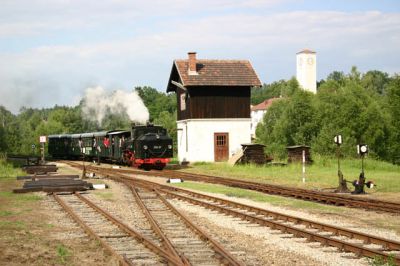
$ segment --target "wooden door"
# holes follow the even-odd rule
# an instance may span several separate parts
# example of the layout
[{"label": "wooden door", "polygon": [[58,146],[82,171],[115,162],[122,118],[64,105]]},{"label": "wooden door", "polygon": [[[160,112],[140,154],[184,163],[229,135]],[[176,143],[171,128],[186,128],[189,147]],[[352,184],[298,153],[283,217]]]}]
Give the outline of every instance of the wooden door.
[{"label": "wooden door", "polygon": [[214,133],[214,157],[216,162],[225,161],[227,161],[229,157],[229,133]]}]

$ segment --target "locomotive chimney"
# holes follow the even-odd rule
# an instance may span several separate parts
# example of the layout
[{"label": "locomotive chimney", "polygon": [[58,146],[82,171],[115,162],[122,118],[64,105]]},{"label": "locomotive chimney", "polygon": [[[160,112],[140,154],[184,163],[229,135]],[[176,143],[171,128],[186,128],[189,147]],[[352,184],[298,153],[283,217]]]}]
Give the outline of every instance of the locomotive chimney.
[{"label": "locomotive chimney", "polygon": [[188,52],[188,59],[189,65],[188,74],[191,75],[196,75],[198,74],[196,70],[196,52]]}]

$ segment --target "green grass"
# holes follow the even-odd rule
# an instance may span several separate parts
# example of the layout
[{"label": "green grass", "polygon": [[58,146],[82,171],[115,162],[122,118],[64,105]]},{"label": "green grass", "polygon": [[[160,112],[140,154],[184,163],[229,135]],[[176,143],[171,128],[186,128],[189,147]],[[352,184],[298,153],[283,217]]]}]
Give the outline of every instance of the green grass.
[{"label": "green grass", "polygon": [[9,230],[21,230],[26,228],[26,224],[24,222],[20,221],[0,221],[0,230],[6,229]]},{"label": "green grass", "polygon": [[[337,167],[337,159],[315,156],[313,165],[306,165],[306,182],[302,183],[302,165],[299,163],[295,163],[284,166],[268,166],[244,165],[232,166],[225,163],[194,163],[191,168],[183,170],[184,171],[236,178],[243,178],[254,181],[276,184],[300,187],[312,189],[313,188],[333,188],[338,186]],[[373,180],[377,187],[367,191],[376,192],[400,192],[400,166],[393,165],[389,163],[366,158],[364,162],[365,170],[365,175],[368,180]],[[361,160],[353,159],[345,159],[341,161],[341,167],[345,180],[352,181],[357,179],[361,171]]]},{"label": "green grass", "polygon": [[96,191],[92,192],[101,198],[108,201],[114,201],[114,196],[112,192],[110,192],[102,190],[94,190]]},{"label": "green grass", "polygon": [[287,198],[278,196],[264,194],[259,192],[237,188],[228,187],[214,184],[210,184],[190,182],[182,182],[184,183],[173,184],[176,186],[205,192],[221,194],[231,197],[243,198],[259,202],[264,202],[269,203],[276,206],[285,206],[297,209],[318,210],[333,212],[341,212],[341,209],[337,207],[324,205],[312,202]]},{"label": "green grass", "polygon": [[61,244],[57,245],[57,255],[59,259],[59,261],[63,264],[65,264],[68,257],[71,255],[69,250],[68,250],[64,245]]},{"label": "green grass", "polygon": [[28,202],[42,200],[43,198],[42,196],[34,194],[21,194],[15,193],[8,191],[0,191],[0,198],[4,198],[12,200],[14,203],[23,202]]},{"label": "green grass", "polygon": [[4,160],[0,159],[0,180],[5,179],[12,179],[19,175],[25,175],[25,174],[21,169],[12,167],[12,164],[8,163]]}]

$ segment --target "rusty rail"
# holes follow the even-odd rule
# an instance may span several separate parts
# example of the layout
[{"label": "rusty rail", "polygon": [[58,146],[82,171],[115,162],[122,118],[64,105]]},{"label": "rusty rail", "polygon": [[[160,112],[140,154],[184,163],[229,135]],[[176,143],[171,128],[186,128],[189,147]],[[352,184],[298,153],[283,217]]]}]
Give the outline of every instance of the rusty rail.
[{"label": "rusty rail", "polygon": [[[130,236],[142,243],[156,254],[162,257],[169,263],[173,265],[182,265],[181,261],[177,260],[164,250],[160,248],[150,240],[115,217],[106,211],[102,209],[91,201],[78,193],[74,194],[82,201],[102,215]],[[120,262],[122,259],[125,264],[122,265],[131,265],[131,263],[124,257],[120,255],[113,250],[111,246],[100,237],[76,215],[70,207],[62,201],[60,197],[54,194],[55,199],[59,202],[62,207],[70,214],[77,223],[83,227],[88,234],[92,235],[95,239],[99,240],[102,245],[115,256],[117,257]]]},{"label": "rusty rail", "polygon": [[193,230],[203,239],[209,242],[212,246],[216,253],[220,255],[221,260],[230,265],[238,265],[236,266],[243,265],[243,264],[233,257],[227,250],[204,231],[197,226],[185,215],[181,212],[179,211],[171,204],[155,189],[154,190],[159,197],[169,209],[175,213],[178,216]]},{"label": "rusty rail", "polygon": [[100,242],[103,247],[118,260],[119,264],[125,266],[130,266],[131,264],[129,260],[128,261],[126,257],[122,256],[116,252],[115,251],[110,245],[99,236],[85,223],[80,219],[78,215],[76,215],[72,209],[56,194],[53,194],[54,199],[58,202],[67,213],[72,217],[74,221],[80,225],[88,235],[89,235],[95,239]]},{"label": "rusty rail", "polygon": [[[352,230],[346,229],[296,217],[273,212],[258,208],[205,195],[170,186],[163,185],[145,180],[132,177],[123,174],[119,174],[109,169],[98,169],[95,171],[106,173],[111,178],[121,182],[134,181],[136,185],[143,186],[149,188],[157,188],[162,192],[179,199],[192,202],[194,204],[201,205],[208,208],[218,209],[221,212],[233,215],[258,224],[268,226],[272,228],[281,230],[283,232],[290,233],[296,236],[304,237],[312,241],[316,241],[326,245],[337,247],[341,250],[349,251],[359,255],[373,258],[379,256],[389,260],[390,255],[377,250],[350,243],[340,240],[334,239],[288,225],[258,217],[255,215],[250,215],[240,212],[190,198],[171,192],[171,190],[193,195],[202,198],[207,198],[212,201],[223,202],[229,202],[229,205],[272,217],[279,220],[295,222],[300,223],[313,228],[330,232],[334,235],[338,235],[345,236],[362,240],[367,244],[371,243],[380,245],[384,248],[394,250],[400,250],[400,242],[377,237]],[[400,264],[400,257],[394,257],[395,263]]]},{"label": "rusty rail", "polygon": [[106,211],[102,209],[91,201],[78,193],[75,193],[78,197],[80,199],[105,217],[116,225],[122,230],[129,235],[133,237],[143,244],[155,253],[166,259],[170,263],[174,265],[181,265],[182,263],[174,257],[170,256],[170,254],[164,250],[160,248],[154,243],[149,239],[141,234]]},{"label": "rusty rail", "polygon": [[[181,178],[185,180],[198,181],[202,182],[218,184],[245,189],[253,190],[264,193],[283,196],[325,204],[370,210],[377,211],[384,211],[386,212],[400,214],[400,204],[395,202],[386,201],[371,199],[367,199],[354,196],[339,195],[335,193],[324,192],[298,188],[293,188],[284,186],[246,181],[232,178],[186,173],[172,170],[154,171],[145,171],[134,169],[109,169],[93,166],[87,166],[87,171],[100,171],[109,170],[115,173],[138,174],[148,176],[154,176],[166,178]],[[79,164],[68,162],[75,167],[82,168]]]},{"label": "rusty rail", "polygon": [[172,244],[162,231],[156,220],[153,217],[149,211],[136,191],[134,186],[132,185],[126,184],[130,189],[133,195],[144,214],[148,220],[150,222],[152,227],[155,232],[162,240],[162,242],[167,252],[171,254],[172,256],[181,261],[183,265],[190,265],[190,264],[185,256],[180,256]]}]

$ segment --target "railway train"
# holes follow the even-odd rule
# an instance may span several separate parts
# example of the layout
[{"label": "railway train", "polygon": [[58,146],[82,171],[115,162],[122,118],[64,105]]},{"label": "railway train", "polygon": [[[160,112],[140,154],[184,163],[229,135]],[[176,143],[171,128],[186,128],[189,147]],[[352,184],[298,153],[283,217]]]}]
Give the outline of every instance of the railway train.
[{"label": "railway train", "polygon": [[173,156],[173,142],[171,137],[169,137],[165,128],[148,123],[147,125],[132,125],[131,130],[116,130],[86,133],[53,135],[48,135],[48,152],[54,159],[77,159],[81,158],[93,160],[114,162],[129,165],[147,170],[154,169],[162,170],[167,164]]}]

